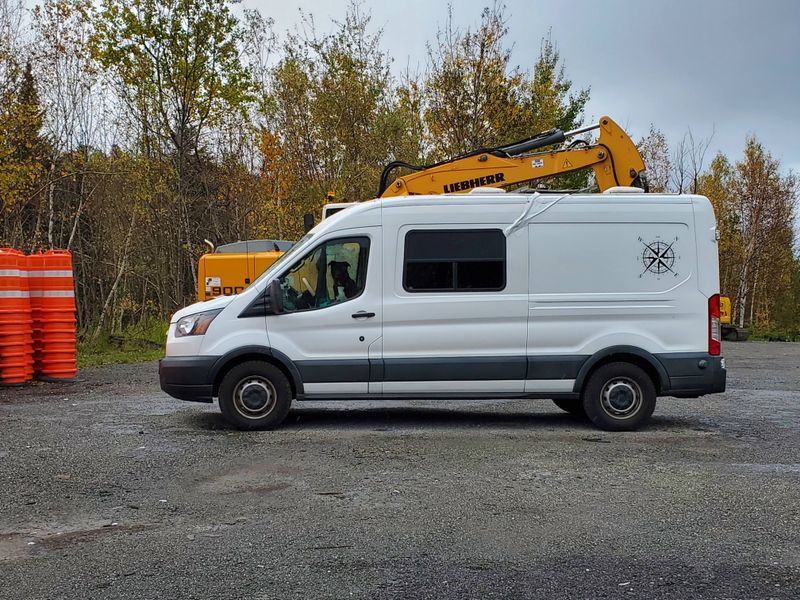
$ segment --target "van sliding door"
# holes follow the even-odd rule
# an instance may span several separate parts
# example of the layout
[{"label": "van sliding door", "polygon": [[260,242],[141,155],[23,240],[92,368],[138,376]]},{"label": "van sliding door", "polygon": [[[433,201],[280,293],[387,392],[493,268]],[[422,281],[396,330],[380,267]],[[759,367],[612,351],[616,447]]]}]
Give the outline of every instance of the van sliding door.
[{"label": "van sliding door", "polygon": [[[394,244],[384,264],[383,392],[385,396],[424,395],[434,397],[438,395],[488,396],[522,392],[526,373],[527,298],[527,235],[513,234],[507,239],[502,224],[447,223],[453,219],[453,207],[430,209],[429,223],[410,225],[395,223],[384,212],[384,232],[386,244]],[[509,212],[516,215],[520,210],[513,206]],[[436,223],[439,210],[443,219]]]}]

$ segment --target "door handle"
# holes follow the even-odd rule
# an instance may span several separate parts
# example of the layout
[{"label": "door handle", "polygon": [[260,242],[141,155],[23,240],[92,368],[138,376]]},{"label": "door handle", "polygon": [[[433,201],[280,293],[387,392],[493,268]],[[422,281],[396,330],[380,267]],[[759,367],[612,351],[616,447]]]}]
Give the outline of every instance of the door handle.
[{"label": "door handle", "polygon": [[371,318],[375,316],[375,313],[373,312],[359,311],[359,312],[352,314],[352,318],[356,319]]}]

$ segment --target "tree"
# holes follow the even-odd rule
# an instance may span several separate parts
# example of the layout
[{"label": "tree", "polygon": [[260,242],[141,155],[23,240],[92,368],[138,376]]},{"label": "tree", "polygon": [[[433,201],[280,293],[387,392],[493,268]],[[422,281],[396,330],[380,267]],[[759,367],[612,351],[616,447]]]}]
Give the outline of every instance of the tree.
[{"label": "tree", "polygon": [[711,201],[715,214],[720,237],[718,249],[720,268],[720,288],[722,293],[731,297],[735,302],[736,282],[738,274],[738,265],[742,263],[741,252],[742,246],[741,233],[738,228],[739,218],[735,208],[734,185],[734,169],[727,157],[719,152],[711,162],[708,170],[699,178],[697,193],[704,195]]},{"label": "tree", "polygon": [[331,34],[319,35],[310,20],[307,32],[290,35],[284,44],[283,58],[274,69],[269,101],[264,103],[272,111],[267,133],[261,139],[269,142],[262,172],[266,186],[279,195],[269,199],[270,205],[280,207],[278,230],[282,236],[287,232],[301,234],[302,216],[306,211],[318,214],[328,191],[333,191],[339,200],[361,200],[374,197],[382,169],[386,163],[399,158],[412,162],[420,160],[419,99],[413,81],[398,91],[389,70],[391,60],[380,47],[381,31],[371,31],[369,14],[363,12],[357,3],[351,3],[345,17]]},{"label": "tree", "polygon": [[752,325],[758,328],[767,328],[778,305],[778,298],[789,296],[793,285],[792,273],[797,260],[794,255],[793,228],[797,197],[797,180],[792,173],[783,175],[778,161],[771,156],[755,138],[751,136],[746,142],[743,158],[733,166],[721,153],[714,158],[708,171],[698,178],[698,192],[709,197],[714,207],[721,239],[719,248],[720,262],[721,290],[732,298],[734,320],[739,326]]},{"label": "tree", "polygon": [[103,0],[95,21],[94,52],[100,64],[114,78],[116,90],[134,127],[134,138],[145,157],[169,160],[175,172],[174,189],[176,210],[174,228],[180,234],[179,243],[184,250],[184,264],[188,277],[179,277],[180,296],[194,288],[197,256],[202,248],[203,235],[211,225],[206,217],[213,211],[209,203],[215,200],[204,177],[206,135],[210,129],[222,123],[226,115],[233,113],[246,120],[248,103],[253,99],[250,72],[240,61],[240,47],[244,34],[240,23],[232,13],[230,0]]},{"label": "tree", "polygon": [[243,37],[242,27],[232,13],[229,0],[103,0],[96,22],[95,51],[101,65],[115,77],[118,92],[136,121],[138,138],[146,155],[157,156],[160,152],[171,156],[181,177],[192,154],[195,158],[202,149],[203,134],[220,121],[227,112],[238,112],[244,117],[243,108],[251,98],[250,72],[240,62],[239,44]]},{"label": "tree", "polygon": [[98,121],[102,114],[102,90],[99,85],[97,66],[90,53],[90,40],[93,33],[91,18],[91,3],[87,0],[45,0],[33,9],[32,22],[35,44],[33,52],[37,77],[47,83],[42,89],[42,98],[47,117],[45,124],[55,152],[71,151],[79,147],[100,146],[100,141],[96,135],[100,129]]},{"label": "tree", "polygon": [[657,129],[651,124],[649,134],[642,138],[637,145],[646,167],[646,174],[651,192],[659,193],[668,191],[672,168],[669,145],[663,132]]},{"label": "tree", "polygon": [[675,148],[671,160],[670,187],[674,193],[697,193],[699,179],[705,169],[705,158],[714,134],[713,129],[710,137],[697,139],[689,128]]},{"label": "tree", "polygon": [[780,163],[770,155],[754,137],[749,137],[746,143],[743,159],[735,165],[735,176],[733,182],[733,204],[742,245],[736,292],[737,305],[735,311],[740,327],[748,322],[764,328],[769,322],[775,297],[789,288],[793,253],[793,227],[797,196],[797,181],[793,174],[783,176],[780,171]]},{"label": "tree", "polygon": [[0,172],[0,213],[10,222],[16,223],[12,236],[8,236],[7,242],[16,245],[23,245],[24,237],[25,221],[35,218],[34,237],[38,231],[40,213],[35,205],[41,198],[40,182],[45,170],[44,162],[48,154],[48,143],[42,135],[44,113],[40,106],[38,89],[29,61],[18,75],[11,75],[15,85],[7,90],[0,101]]},{"label": "tree", "polygon": [[433,159],[438,160],[465,153],[480,147],[500,144],[514,138],[521,127],[523,109],[521,99],[523,76],[519,69],[510,67],[511,52],[502,44],[508,31],[503,7],[496,4],[483,10],[477,30],[460,31],[454,27],[451,6],[444,27],[438,31],[435,46],[428,46],[430,69],[425,85],[426,99],[424,113]]},{"label": "tree", "polygon": [[523,107],[522,130],[515,133],[520,138],[555,127],[567,131],[580,126],[583,122],[583,112],[590,95],[589,87],[572,92],[572,81],[566,77],[566,68],[557,46],[549,33],[541,42],[540,53],[534,65],[531,77],[523,82],[522,107]]},{"label": "tree", "polygon": [[[557,127],[565,131],[576,128],[582,123],[584,107],[589,97],[589,88],[574,92],[556,44],[549,35],[542,42],[539,55],[530,72],[524,72],[517,66],[511,66],[511,51],[504,43],[508,30],[504,6],[497,4],[483,10],[479,27],[475,30],[459,31],[453,27],[451,12],[443,29],[438,30],[436,46],[429,46],[429,71],[425,84],[423,110],[432,160],[439,160],[472,151],[482,147],[494,146],[530,137],[537,133]],[[589,174],[579,173],[551,180],[555,186],[584,187]]]}]

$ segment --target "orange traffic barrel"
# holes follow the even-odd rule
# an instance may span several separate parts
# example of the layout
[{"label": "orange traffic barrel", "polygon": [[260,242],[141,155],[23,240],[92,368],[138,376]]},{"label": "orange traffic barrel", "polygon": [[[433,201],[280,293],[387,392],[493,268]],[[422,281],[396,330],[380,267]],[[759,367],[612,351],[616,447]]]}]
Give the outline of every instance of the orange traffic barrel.
[{"label": "orange traffic barrel", "polygon": [[24,383],[32,378],[33,374],[32,322],[25,255],[17,250],[6,248],[0,248],[0,382],[7,385]]},{"label": "orange traffic barrel", "polygon": [[64,250],[52,250],[28,256],[28,273],[33,319],[33,343],[35,372],[37,377],[45,379],[71,379],[77,375],[76,360],[77,353],[76,340],[75,299],[71,252]]},{"label": "orange traffic barrel", "polygon": [[43,337],[42,328],[42,292],[44,289],[42,282],[43,274],[46,270],[45,259],[45,254],[41,252],[27,256],[28,280],[30,296],[32,323],[33,361],[35,374],[41,373],[42,367]]}]

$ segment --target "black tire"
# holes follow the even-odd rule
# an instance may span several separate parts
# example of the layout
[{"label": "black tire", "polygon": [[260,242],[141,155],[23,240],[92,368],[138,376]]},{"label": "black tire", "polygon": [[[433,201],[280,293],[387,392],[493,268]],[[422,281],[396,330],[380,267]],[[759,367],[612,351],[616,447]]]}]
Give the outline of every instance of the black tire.
[{"label": "black tire", "polygon": [[554,404],[561,409],[576,417],[582,418],[586,418],[586,414],[581,400],[553,399]]},{"label": "black tire", "polygon": [[654,411],[656,400],[656,391],[654,383],[646,372],[636,365],[626,362],[615,362],[601,366],[590,375],[584,387],[582,398],[583,407],[587,416],[597,427],[609,431],[629,431],[637,429],[649,419]]},{"label": "black tire", "polygon": [[290,383],[281,370],[273,365],[262,361],[249,361],[233,367],[223,378],[218,391],[220,409],[227,422],[239,429],[247,430],[258,429],[272,429],[281,424],[288,414],[292,398]]}]

